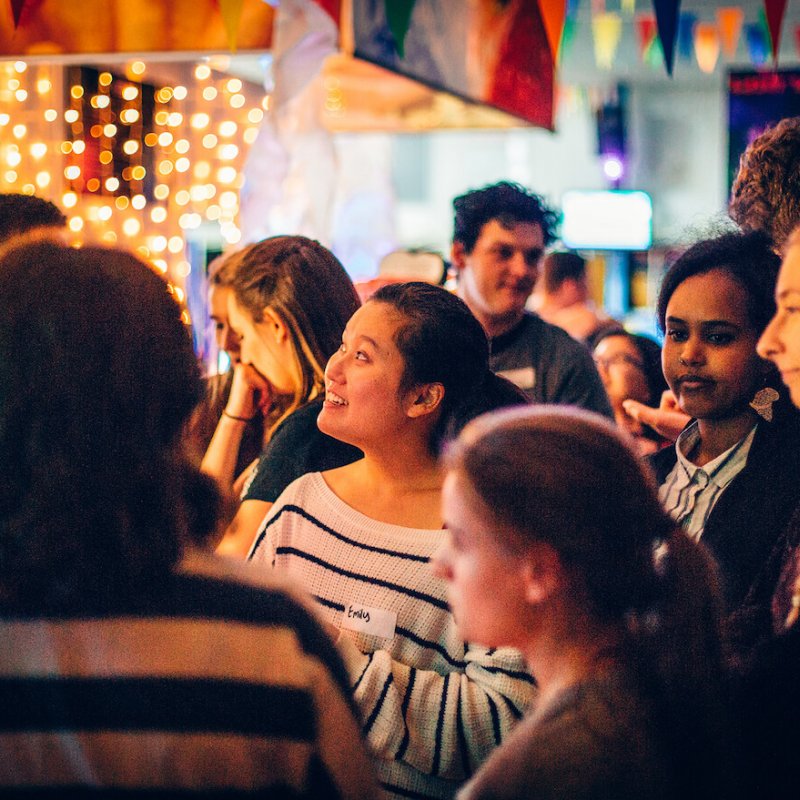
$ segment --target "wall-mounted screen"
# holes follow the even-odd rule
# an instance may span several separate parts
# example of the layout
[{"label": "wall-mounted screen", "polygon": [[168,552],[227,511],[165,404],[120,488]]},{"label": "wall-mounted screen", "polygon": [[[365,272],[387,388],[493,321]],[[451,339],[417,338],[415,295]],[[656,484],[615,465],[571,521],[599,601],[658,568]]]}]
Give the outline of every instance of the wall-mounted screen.
[{"label": "wall-mounted screen", "polygon": [[562,240],[564,245],[572,249],[603,250],[646,250],[652,243],[652,203],[649,195],[641,191],[603,190],[571,190],[564,193],[562,200]]}]

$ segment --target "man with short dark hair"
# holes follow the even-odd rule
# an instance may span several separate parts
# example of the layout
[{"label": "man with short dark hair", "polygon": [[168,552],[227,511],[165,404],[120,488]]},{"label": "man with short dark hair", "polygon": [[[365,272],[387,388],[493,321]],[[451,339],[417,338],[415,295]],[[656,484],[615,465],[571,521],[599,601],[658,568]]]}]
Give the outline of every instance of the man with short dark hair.
[{"label": "man with short dark hair", "polygon": [[525,304],[534,287],[545,249],[555,238],[557,216],[539,196],[514,183],[502,182],[460,195],[453,201],[455,217],[451,259],[458,275],[458,293],[481,323],[491,341],[491,369],[516,383],[533,402],[575,405],[613,417],[607,396],[588,350],[559,328],[545,322],[534,313],[526,311]]}]

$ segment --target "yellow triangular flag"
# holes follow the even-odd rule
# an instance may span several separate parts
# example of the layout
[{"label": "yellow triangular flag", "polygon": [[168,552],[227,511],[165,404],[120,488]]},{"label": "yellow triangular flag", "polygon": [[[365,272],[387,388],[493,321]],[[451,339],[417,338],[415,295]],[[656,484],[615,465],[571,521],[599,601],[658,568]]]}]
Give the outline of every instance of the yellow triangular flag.
[{"label": "yellow triangular flag", "polygon": [[694,38],[694,43],[695,53],[698,65],[702,71],[709,74],[713,72],[716,66],[720,51],[719,32],[716,24],[705,22],[698,22],[695,27]]},{"label": "yellow triangular flag", "polygon": [[594,41],[595,58],[597,66],[602,69],[611,69],[620,40],[622,29],[622,21],[619,14],[612,12],[605,12],[592,17],[592,30]]},{"label": "yellow triangular flag", "polygon": [[238,31],[244,0],[219,0],[220,9],[224,22],[229,49],[234,52],[237,48]]}]

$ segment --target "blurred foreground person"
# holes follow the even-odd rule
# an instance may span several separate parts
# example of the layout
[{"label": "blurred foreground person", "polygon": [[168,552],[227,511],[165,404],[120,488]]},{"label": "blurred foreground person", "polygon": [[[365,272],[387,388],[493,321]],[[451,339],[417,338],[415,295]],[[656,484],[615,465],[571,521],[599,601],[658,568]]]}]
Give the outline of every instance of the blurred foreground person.
[{"label": "blurred foreground person", "polygon": [[721,666],[715,584],[707,555],[681,532],[661,509],[652,480],[640,460],[608,422],[585,412],[540,407],[508,410],[486,415],[470,424],[447,453],[442,506],[448,541],[434,558],[434,569],[448,584],[448,598],[464,639],[490,647],[510,646],[521,650],[540,690],[535,707],[457,796],[461,798],[561,798],[574,800],[730,797],[725,781],[727,754],[719,699]]},{"label": "blurred foreground person", "polygon": [[328,638],[287,589],[249,576],[243,565],[231,565],[194,551],[188,543],[215,528],[213,483],[187,466],[180,443],[182,430],[202,390],[189,335],[164,281],[131,254],[95,248],[75,250],[44,242],[9,251],[0,262],[0,634],[0,794],[18,796],[235,797],[370,797],[373,786],[348,702],[346,676]]}]

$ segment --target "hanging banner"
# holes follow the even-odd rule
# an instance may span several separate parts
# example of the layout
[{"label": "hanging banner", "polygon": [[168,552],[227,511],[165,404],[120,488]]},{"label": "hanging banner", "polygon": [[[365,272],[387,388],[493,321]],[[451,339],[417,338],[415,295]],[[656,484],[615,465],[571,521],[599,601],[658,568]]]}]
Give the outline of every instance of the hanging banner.
[{"label": "hanging banner", "polygon": [[642,13],[637,16],[635,21],[636,27],[638,50],[640,60],[644,60],[646,51],[651,47],[656,36],[657,30],[656,21],[654,15],[649,13]]},{"label": "hanging banner", "polygon": [[439,0],[416,0],[406,23],[392,12],[391,20],[386,8],[395,0],[352,0],[354,47],[355,56],[444,91],[498,108],[540,127],[553,130],[553,99],[554,63],[544,23],[537,3],[526,0],[511,0],[505,3],[443,3]]},{"label": "hanging banner", "polygon": [[742,9],[738,7],[726,7],[717,9],[717,19],[722,49],[726,57],[731,61],[735,58],[744,19],[744,13]]},{"label": "hanging banner", "polygon": [[768,41],[769,35],[765,30],[764,26],[759,22],[754,23],[749,23],[745,25],[745,36],[750,62],[757,66],[760,66],[766,63],[770,54],[770,49]]},{"label": "hanging banner", "polygon": [[677,33],[680,4],[680,0],[653,0],[658,28],[658,33],[661,43],[667,72],[671,77],[673,69],[674,51]]},{"label": "hanging banner", "polygon": [[694,29],[697,22],[697,16],[689,12],[681,12],[679,20],[677,43],[679,57],[687,61],[692,58],[694,47]]},{"label": "hanging banner", "polygon": [[110,2],[106,0],[35,0],[11,0],[12,13],[0,14],[0,56],[23,56],[31,54],[94,54],[127,53],[143,56],[152,52],[221,52],[234,47],[239,51],[264,51],[270,49],[275,9],[262,0],[170,0],[166,2]]}]

